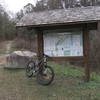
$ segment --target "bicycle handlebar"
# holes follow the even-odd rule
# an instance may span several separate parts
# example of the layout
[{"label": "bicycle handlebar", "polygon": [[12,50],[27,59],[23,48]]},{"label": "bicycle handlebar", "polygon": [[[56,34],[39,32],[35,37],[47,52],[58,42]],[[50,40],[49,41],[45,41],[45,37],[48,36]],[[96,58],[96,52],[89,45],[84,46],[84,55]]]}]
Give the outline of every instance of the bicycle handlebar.
[{"label": "bicycle handlebar", "polygon": [[49,58],[51,57],[45,54],[42,55],[48,58]]}]

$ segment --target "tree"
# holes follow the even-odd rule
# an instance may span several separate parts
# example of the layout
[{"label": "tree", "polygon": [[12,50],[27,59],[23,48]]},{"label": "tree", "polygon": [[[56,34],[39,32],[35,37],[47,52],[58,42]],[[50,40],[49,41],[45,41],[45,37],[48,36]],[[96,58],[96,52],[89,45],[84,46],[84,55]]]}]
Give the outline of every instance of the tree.
[{"label": "tree", "polygon": [[41,11],[46,10],[48,5],[47,4],[46,0],[40,0],[42,1],[37,1],[35,8],[35,11]]},{"label": "tree", "polygon": [[100,0],[39,0],[36,4],[35,8],[34,6],[35,11],[51,10],[54,9],[64,9],[76,7],[80,7],[85,6],[83,7],[90,6],[95,6],[100,5]]},{"label": "tree", "polygon": [[24,14],[26,14],[30,13],[34,11],[34,6],[30,3],[28,3],[28,4],[24,6],[23,10]]},{"label": "tree", "polygon": [[5,10],[3,6],[1,4],[0,7],[0,39],[4,39],[2,40],[7,39],[12,39],[15,35],[15,26],[14,28],[15,23],[11,20],[8,14]]},{"label": "tree", "polygon": [[55,9],[60,9],[64,7],[62,4],[63,3],[64,4],[63,0],[48,0],[48,4],[47,2],[48,5],[47,5],[50,11],[52,8],[52,10]]},{"label": "tree", "polygon": [[16,18],[18,22],[24,15],[24,14],[23,10],[21,10],[16,14]]}]

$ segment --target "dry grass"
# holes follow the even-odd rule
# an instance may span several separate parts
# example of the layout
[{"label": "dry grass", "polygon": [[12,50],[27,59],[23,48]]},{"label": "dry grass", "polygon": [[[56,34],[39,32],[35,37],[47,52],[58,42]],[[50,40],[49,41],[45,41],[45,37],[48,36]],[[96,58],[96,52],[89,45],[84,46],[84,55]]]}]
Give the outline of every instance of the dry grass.
[{"label": "dry grass", "polygon": [[[52,84],[48,86],[42,86],[37,84],[34,78],[30,78],[30,79],[25,76],[25,70],[14,70],[0,69],[0,100],[100,100],[100,80],[92,81],[88,83],[84,83],[81,78],[83,74],[81,73],[84,73],[79,71],[81,70],[72,67],[68,68],[70,67],[65,68],[64,66],[60,66],[56,64],[52,64],[53,67],[54,65],[55,74],[56,72],[56,77]],[[94,80],[96,79],[95,77]],[[68,72],[70,73],[67,73]],[[99,77],[100,79],[100,76]]]}]

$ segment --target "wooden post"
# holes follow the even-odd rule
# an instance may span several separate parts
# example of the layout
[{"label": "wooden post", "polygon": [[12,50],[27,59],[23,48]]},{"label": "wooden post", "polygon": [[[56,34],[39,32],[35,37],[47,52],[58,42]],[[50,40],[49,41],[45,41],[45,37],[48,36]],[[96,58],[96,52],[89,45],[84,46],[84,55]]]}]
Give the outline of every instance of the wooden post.
[{"label": "wooden post", "polygon": [[89,82],[90,78],[90,72],[89,59],[89,33],[88,29],[87,24],[85,24],[83,30],[83,34],[84,48],[84,57],[85,67],[84,65],[85,69],[85,82]]},{"label": "wooden post", "polygon": [[100,33],[100,21],[98,21],[97,27],[97,31],[99,35]]},{"label": "wooden post", "polygon": [[37,54],[39,61],[43,56],[43,51],[44,53],[43,46],[43,32],[41,30],[37,29]]}]

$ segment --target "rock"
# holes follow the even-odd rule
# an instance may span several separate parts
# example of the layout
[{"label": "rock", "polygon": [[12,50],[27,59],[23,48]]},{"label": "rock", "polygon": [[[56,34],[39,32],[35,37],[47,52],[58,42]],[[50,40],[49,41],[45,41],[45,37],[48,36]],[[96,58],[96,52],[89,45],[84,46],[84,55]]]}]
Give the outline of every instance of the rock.
[{"label": "rock", "polygon": [[32,60],[36,60],[36,55],[37,57],[36,53],[28,51],[16,51],[12,52],[12,53],[7,55],[6,57],[6,61],[5,68],[25,68],[26,67],[28,62],[30,61],[28,60],[34,59]]}]

